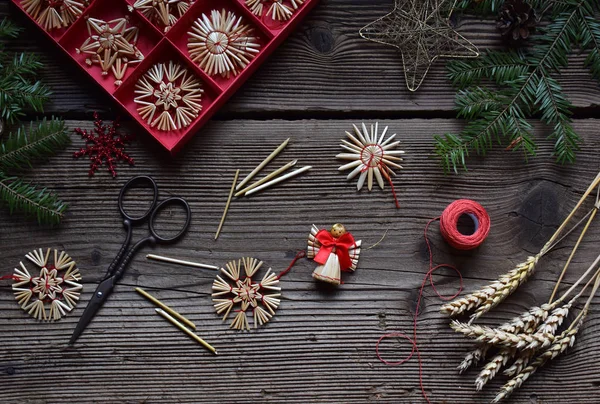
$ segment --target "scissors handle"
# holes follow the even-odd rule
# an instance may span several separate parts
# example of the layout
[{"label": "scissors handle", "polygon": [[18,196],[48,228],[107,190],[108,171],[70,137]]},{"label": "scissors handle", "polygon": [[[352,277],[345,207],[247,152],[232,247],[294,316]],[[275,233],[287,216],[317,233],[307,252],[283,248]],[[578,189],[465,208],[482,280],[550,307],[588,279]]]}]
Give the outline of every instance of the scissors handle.
[{"label": "scissors handle", "polygon": [[[180,197],[171,197],[164,200],[158,204],[151,214],[149,222],[149,227],[150,235],[159,243],[166,244],[174,242],[181,238],[186,232],[190,225],[191,219],[191,209],[186,200]],[[173,205],[179,205],[183,207],[185,211],[185,221],[179,232],[175,235],[170,237],[161,236],[156,230],[155,223],[158,213],[167,207]]]},{"label": "scissors handle", "polygon": [[[153,178],[146,176],[136,176],[125,183],[120,192],[118,199],[118,206],[122,216],[126,221],[128,220],[132,224],[137,224],[151,217],[152,214],[156,207],[158,199],[158,186]],[[135,186],[141,184],[149,184],[153,194],[152,202],[144,213],[138,216],[134,216],[128,213],[127,212],[124,206],[126,192]]]}]

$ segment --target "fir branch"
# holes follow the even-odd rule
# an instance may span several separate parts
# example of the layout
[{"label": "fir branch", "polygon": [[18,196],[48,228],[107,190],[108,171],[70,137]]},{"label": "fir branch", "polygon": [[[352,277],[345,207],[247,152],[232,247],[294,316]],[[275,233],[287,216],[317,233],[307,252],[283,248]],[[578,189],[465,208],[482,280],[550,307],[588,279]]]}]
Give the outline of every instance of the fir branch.
[{"label": "fir branch", "polygon": [[15,134],[11,133],[6,141],[0,145],[0,170],[8,171],[10,169],[23,169],[32,166],[33,161],[46,158],[54,154],[59,150],[64,149],[70,142],[70,137],[67,131],[64,121],[54,118],[48,121],[45,118],[35,126],[33,122],[31,124],[27,134],[24,127],[19,128]]},{"label": "fir branch", "polygon": [[[505,137],[510,141],[510,149],[520,148],[528,155],[534,155],[536,147],[531,137],[532,129],[527,119],[539,112],[544,122],[553,128],[549,137],[555,140],[554,155],[558,163],[573,163],[580,139],[572,127],[570,117],[573,106],[563,94],[560,85],[550,76],[568,65],[568,57],[577,43],[581,43],[582,48],[591,50],[585,62],[595,76],[600,78],[600,25],[595,19],[594,13],[598,6],[593,0],[565,0],[558,2],[540,0],[534,3],[539,6],[552,6],[553,12],[562,11],[540,31],[540,36],[530,51],[524,54],[513,51],[502,52],[491,51],[479,59],[448,63],[449,77],[458,90],[456,104],[459,117],[471,120],[460,134],[447,134],[443,136],[435,136],[435,150],[441,159],[444,170],[458,172],[458,166],[466,168],[465,161],[471,150],[482,156],[492,147],[492,139]],[[493,92],[478,86],[484,78],[492,80],[497,85],[505,87],[501,97],[490,98]],[[484,0],[479,4],[483,7],[495,7],[495,0]],[[501,99],[504,106],[499,106]]]},{"label": "fir branch", "polygon": [[46,188],[40,189],[18,178],[12,177],[7,177],[4,173],[0,172],[0,203],[5,203],[8,207],[11,214],[17,210],[28,216],[36,217],[39,224],[58,224],[62,218],[68,206],[58,199],[57,196],[47,190]]},{"label": "fir branch", "polygon": [[585,60],[584,65],[589,68],[593,77],[600,81],[600,24],[594,16],[585,15],[582,21],[581,44],[582,49],[588,49],[591,50]]},{"label": "fir branch", "polygon": [[16,26],[10,19],[6,18],[4,18],[0,23],[0,38],[16,38],[22,30],[22,29]]},{"label": "fir branch", "polygon": [[448,63],[449,77],[453,85],[459,88],[465,88],[474,85],[479,84],[483,78],[489,78],[499,84],[515,80],[529,72],[529,66],[525,61],[525,57],[522,52],[512,51],[505,52],[497,51],[490,51],[486,54],[478,58],[471,61],[455,60]]}]

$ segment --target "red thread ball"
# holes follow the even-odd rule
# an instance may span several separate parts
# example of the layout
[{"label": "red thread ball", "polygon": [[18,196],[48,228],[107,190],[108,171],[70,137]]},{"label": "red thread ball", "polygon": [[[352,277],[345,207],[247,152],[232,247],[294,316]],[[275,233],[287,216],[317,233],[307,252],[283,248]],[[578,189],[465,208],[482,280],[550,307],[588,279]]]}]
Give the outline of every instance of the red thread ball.
[{"label": "red thread ball", "polygon": [[[474,201],[466,199],[462,199],[453,202],[445,209],[440,218],[440,230],[442,235],[449,245],[458,250],[470,250],[478,247],[484,242],[488,235],[490,230],[491,224],[490,218],[486,210],[478,203]],[[474,219],[475,225],[475,232],[470,235],[463,235],[458,229],[458,224],[459,218],[463,215],[469,215]]]}]

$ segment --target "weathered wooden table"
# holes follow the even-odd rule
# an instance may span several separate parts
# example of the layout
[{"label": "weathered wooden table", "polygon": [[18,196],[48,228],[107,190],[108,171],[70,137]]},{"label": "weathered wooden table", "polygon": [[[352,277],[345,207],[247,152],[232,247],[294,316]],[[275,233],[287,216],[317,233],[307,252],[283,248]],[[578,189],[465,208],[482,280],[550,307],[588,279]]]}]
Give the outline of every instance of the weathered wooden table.
[{"label": "weathered wooden table", "polygon": [[[128,148],[136,162],[135,167],[120,166],[117,180],[102,171],[89,179],[87,163],[71,156],[84,143],[73,133],[73,146],[33,172],[31,179],[51,187],[71,204],[66,219],[57,229],[42,228],[0,209],[0,274],[9,273],[27,251],[44,246],[65,249],[77,260],[85,278],[82,299],[75,311],[57,323],[38,323],[18,308],[6,282],[0,290],[0,403],[76,403],[93,402],[284,403],[422,403],[416,359],[398,367],[387,367],[375,357],[375,342],[384,333],[397,330],[410,333],[417,294],[428,265],[423,233],[425,223],[457,198],[473,198],[487,207],[494,225],[486,244],[472,252],[454,252],[442,240],[435,225],[431,234],[436,262],[452,263],[461,269],[467,290],[479,287],[539,250],[598,171],[600,86],[589,77],[579,57],[560,79],[576,108],[574,125],[585,141],[575,166],[559,167],[551,159],[552,144],[539,129],[539,155],[525,164],[521,155],[497,149],[484,160],[470,159],[471,170],[459,176],[444,176],[432,152],[432,135],[461,128],[453,113],[454,91],[445,78],[444,62],[435,64],[419,93],[407,92],[396,51],[364,41],[358,35],[359,28],[390,10],[392,0],[323,0],[298,29],[259,71],[176,158],[171,158],[143,134]],[[157,247],[154,252],[217,265],[241,256],[257,256],[277,271],[286,268],[296,251],[304,248],[311,223],[324,227],[341,221],[368,246],[377,242],[388,228],[388,235],[377,247],[362,253],[359,270],[337,289],[323,288],[312,280],[313,263],[303,260],[282,280],[283,300],[275,318],[264,329],[233,333],[214,312],[209,296],[214,272],[149,262],[140,253],[122,280],[126,284],[194,290],[206,296],[157,290],[156,295],[198,324],[199,334],[219,348],[215,357],[164,321],[130,286],[120,285],[73,348],[66,343],[92,292],[121,243],[124,234],[116,206],[117,193],[126,179],[139,174],[153,175],[165,194],[178,194],[190,200],[194,217],[189,234],[175,246]],[[424,385],[433,402],[476,403],[489,401],[504,380],[500,377],[479,394],[474,389],[475,370],[459,376],[455,368],[472,344],[454,334],[438,311],[440,301],[426,288],[419,325]],[[395,209],[390,191],[359,192],[338,171],[339,140],[351,124],[378,120],[398,134],[406,151],[406,167],[395,181],[402,208]],[[91,111],[100,111],[106,120],[120,114],[113,102],[4,0],[0,12],[25,25],[26,31],[11,48],[38,52],[46,64],[43,78],[55,91],[47,113],[63,116],[71,127],[92,127]],[[574,348],[528,381],[511,399],[514,403],[598,402],[600,346],[597,336],[600,313],[591,313]],[[213,239],[236,168],[247,173],[288,136],[293,140],[278,161],[298,160],[315,167],[309,174],[252,197],[234,201],[219,241]],[[484,320],[493,325],[547,299],[569,248],[561,248],[550,254],[530,282]],[[482,48],[501,46],[491,21],[463,20],[460,31]],[[595,226],[566,283],[572,282],[597,252],[600,232]],[[442,293],[453,294],[459,282],[452,272],[435,276]],[[398,358],[407,355],[408,345],[394,341]],[[137,131],[135,124],[124,124],[128,130]]]}]

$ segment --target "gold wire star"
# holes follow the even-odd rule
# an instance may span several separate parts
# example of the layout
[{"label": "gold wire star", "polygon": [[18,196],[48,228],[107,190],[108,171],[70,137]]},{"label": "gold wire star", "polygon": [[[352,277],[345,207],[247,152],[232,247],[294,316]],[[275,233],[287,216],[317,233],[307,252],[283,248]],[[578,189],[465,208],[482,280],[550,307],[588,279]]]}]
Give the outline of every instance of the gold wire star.
[{"label": "gold wire star", "polygon": [[460,58],[476,57],[480,54],[475,46],[451,27],[449,20],[457,0],[395,0],[395,7],[393,11],[361,29],[360,34],[364,39],[398,48],[402,55],[404,71],[408,89],[415,92],[422,83],[434,61],[439,57]]}]

